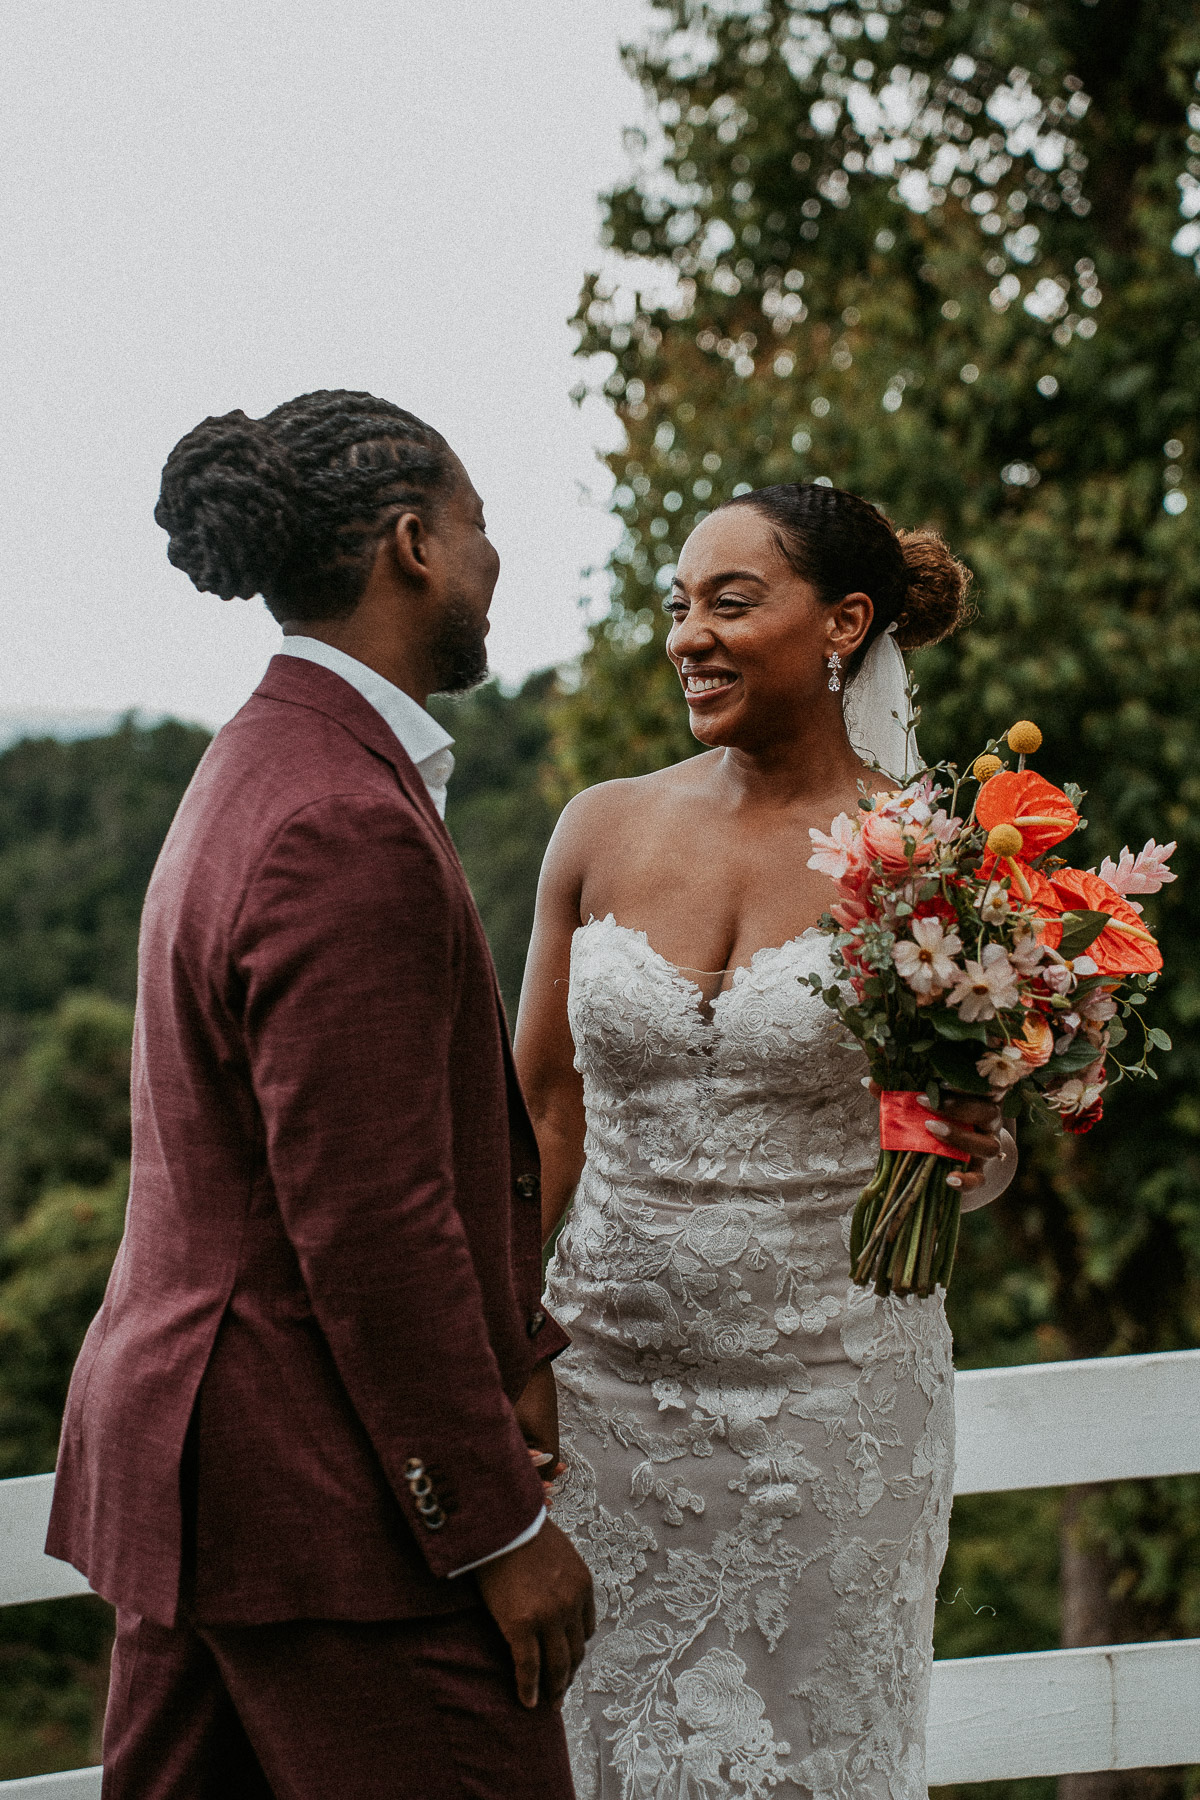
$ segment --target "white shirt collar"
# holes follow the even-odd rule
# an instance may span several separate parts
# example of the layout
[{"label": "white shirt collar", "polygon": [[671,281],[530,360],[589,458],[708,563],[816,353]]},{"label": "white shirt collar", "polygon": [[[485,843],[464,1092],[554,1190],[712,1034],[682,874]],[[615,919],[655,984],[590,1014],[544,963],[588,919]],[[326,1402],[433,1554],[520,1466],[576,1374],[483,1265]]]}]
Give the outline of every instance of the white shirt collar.
[{"label": "white shirt collar", "polygon": [[287,636],[278,652],[315,663],[340,676],[374,707],[388,725],[417,768],[440,815],[444,818],[448,782],[454,767],[453,738],[424,708],[398,687],[359,660],[318,639],[302,636]]}]

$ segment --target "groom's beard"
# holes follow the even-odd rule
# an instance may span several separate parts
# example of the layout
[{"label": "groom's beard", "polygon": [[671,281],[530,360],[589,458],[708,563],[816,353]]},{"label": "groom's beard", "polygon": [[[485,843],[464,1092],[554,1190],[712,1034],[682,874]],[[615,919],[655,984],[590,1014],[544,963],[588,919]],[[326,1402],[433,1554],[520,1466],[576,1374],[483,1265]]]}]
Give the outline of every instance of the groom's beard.
[{"label": "groom's beard", "polygon": [[463,693],[479,685],[487,677],[486,621],[480,621],[463,600],[455,598],[450,601],[441,619],[438,632],[431,646],[431,656],[435,673],[434,691],[440,693]]}]

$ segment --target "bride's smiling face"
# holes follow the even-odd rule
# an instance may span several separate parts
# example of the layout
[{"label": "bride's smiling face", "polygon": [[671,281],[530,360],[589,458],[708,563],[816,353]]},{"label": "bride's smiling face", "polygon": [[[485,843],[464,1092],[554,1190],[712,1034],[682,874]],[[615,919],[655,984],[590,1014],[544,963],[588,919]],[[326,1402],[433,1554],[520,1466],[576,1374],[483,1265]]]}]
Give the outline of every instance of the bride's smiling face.
[{"label": "bride's smiling face", "polygon": [[849,594],[835,606],[823,605],[814,586],[795,571],[780,549],[772,524],[749,503],[718,510],[696,527],[683,546],[670,598],[664,603],[673,620],[665,647],[684,687],[693,735],[706,745],[756,748],[828,713],[831,725],[840,717],[840,696],[830,692],[828,656],[836,649],[844,664],[868,631],[874,609],[864,593]]}]

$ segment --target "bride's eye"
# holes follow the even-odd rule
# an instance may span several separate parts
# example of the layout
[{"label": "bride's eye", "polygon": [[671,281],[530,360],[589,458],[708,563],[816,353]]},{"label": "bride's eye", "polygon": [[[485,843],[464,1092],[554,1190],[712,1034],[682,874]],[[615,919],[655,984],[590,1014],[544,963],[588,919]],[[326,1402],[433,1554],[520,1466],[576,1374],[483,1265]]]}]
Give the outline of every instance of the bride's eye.
[{"label": "bride's eye", "polygon": [[668,598],[663,601],[662,606],[663,612],[673,619],[677,619],[687,614],[688,606],[686,602],[677,598]]}]

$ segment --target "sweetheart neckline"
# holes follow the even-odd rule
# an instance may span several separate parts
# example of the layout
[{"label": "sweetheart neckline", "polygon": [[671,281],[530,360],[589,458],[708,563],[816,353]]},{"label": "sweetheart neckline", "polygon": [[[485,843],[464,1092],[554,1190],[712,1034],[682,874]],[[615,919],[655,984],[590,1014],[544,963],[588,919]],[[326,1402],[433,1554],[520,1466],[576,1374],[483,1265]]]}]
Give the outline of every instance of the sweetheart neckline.
[{"label": "sweetheart neckline", "polygon": [[729,986],[718,989],[711,1001],[706,1002],[702,988],[651,944],[646,931],[617,921],[610,911],[602,919],[593,915],[576,930],[582,932],[596,925],[606,925],[617,931],[640,940],[650,957],[669,973],[687,992],[695,1007],[701,1022],[708,1025],[713,1023],[717,1005],[725,996],[734,992],[739,976],[752,974],[759,957],[781,954],[813,934],[823,935],[819,926],[811,925],[779,945],[762,946],[752,954],[748,963],[736,966],[732,971],[721,971],[732,976]]}]

